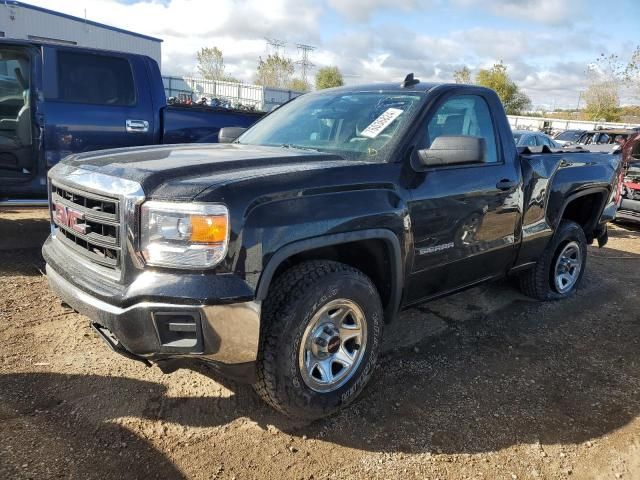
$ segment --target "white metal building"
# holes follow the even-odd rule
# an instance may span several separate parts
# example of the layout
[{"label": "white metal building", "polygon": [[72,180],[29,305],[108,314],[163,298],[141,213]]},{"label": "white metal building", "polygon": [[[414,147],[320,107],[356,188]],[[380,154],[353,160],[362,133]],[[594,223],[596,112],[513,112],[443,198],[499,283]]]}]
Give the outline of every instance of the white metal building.
[{"label": "white metal building", "polygon": [[43,42],[119,51],[146,55],[161,63],[161,39],[148,36],[65,14],[17,1],[0,1],[0,37],[42,41]]}]

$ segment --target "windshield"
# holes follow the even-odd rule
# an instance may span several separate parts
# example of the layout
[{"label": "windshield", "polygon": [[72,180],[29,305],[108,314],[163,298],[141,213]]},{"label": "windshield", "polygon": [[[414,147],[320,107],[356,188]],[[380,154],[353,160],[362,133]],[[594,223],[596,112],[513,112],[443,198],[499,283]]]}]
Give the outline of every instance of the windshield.
[{"label": "windshield", "polygon": [[515,143],[518,144],[523,135],[524,134],[518,133],[514,133],[513,136]]},{"label": "windshield", "polygon": [[555,138],[555,140],[566,141],[576,141],[581,136],[582,132],[578,131],[565,131],[565,132],[558,134]]},{"label": "windshield", "polygon": [[348,159],[383,162],[388,160],[389,153],[418,111],[424,95],[420,93],[374,92],[325,92],[304,95],[283,106],[253,126],[238,139],[238,143],[254,145],[279,146],[287,148],[303,148],[338,154]]}]

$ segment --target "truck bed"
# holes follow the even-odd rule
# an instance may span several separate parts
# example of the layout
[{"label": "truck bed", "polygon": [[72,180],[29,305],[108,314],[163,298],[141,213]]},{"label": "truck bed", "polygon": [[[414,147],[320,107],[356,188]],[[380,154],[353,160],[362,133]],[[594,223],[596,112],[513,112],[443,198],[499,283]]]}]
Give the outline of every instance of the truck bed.
[{"label": "truck bed", "polygon": [[218,142],[218,131],[224,127],[249,127],[263,116],[264,112],[256,112],[209,107],[171,105],[164,108],[162,114],[163,135],[162,142],[167,144],[184,143],[207,143]]}]

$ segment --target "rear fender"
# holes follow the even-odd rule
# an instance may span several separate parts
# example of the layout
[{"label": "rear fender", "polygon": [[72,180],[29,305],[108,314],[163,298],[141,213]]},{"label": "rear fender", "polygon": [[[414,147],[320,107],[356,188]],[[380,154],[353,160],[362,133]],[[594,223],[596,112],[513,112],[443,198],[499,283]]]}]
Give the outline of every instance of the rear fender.
[{"label": "rear fender", "polygon": [[589,195],[599,195],[600,198],[594,207],[588,221],[582,225],[589,242],[600,235],[601,228],[599,228],[603,215],[610,193],[606,188],[589,188],[572,194],[565,198],[560,209],[557,217],[553,219],[553,223],[554,231],[558,228],[560,222],[565,216],[568,206],[573,202]]}]

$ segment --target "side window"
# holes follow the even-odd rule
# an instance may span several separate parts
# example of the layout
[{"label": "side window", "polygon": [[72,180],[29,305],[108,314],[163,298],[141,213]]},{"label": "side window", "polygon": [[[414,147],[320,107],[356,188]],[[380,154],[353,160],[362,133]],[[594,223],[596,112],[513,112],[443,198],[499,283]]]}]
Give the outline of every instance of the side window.
[{"label": "side window", "polygon": [[[29,75],[28,68],[28,63],[26,59],[19,59],[15,58],[15,53],[10,51],[4,52],[3,50],[0,54],[0,97],[22,97],[23,93],[28,87],[27,80]],[[14,58],[10,58],[13,53]]]},{"label": "side window", "polygon": [[428,123],[426,135],[427,146],[430,146],[432,141],[439,136],[450,136],[455,135],[484,137],[487,147],[485,163],[496,163],[498,159],[495,131],[488,105],[483,98],[475,95],[461,95],[450,98],[440,107]]},{"label": "side window", "polygon": [[528,135],[522,143],[523,146],[536,146],[536,137],[533,135]]},{"label": "side window", "polygon": [[102,55],[97,55],[64,51],[58,51],[58,71],[59,99],[68,102],[120,106],[129,106],[135,104],[136,98],[132,72],[129,62],[124,58]]},{"label": "side window", "polygon": [[537,135],[536,138],[537,138],[537,142],[539,146],[546,146],[544,145],[551,147],[551,143],[549,141],[548,137],[541,135]]}]

